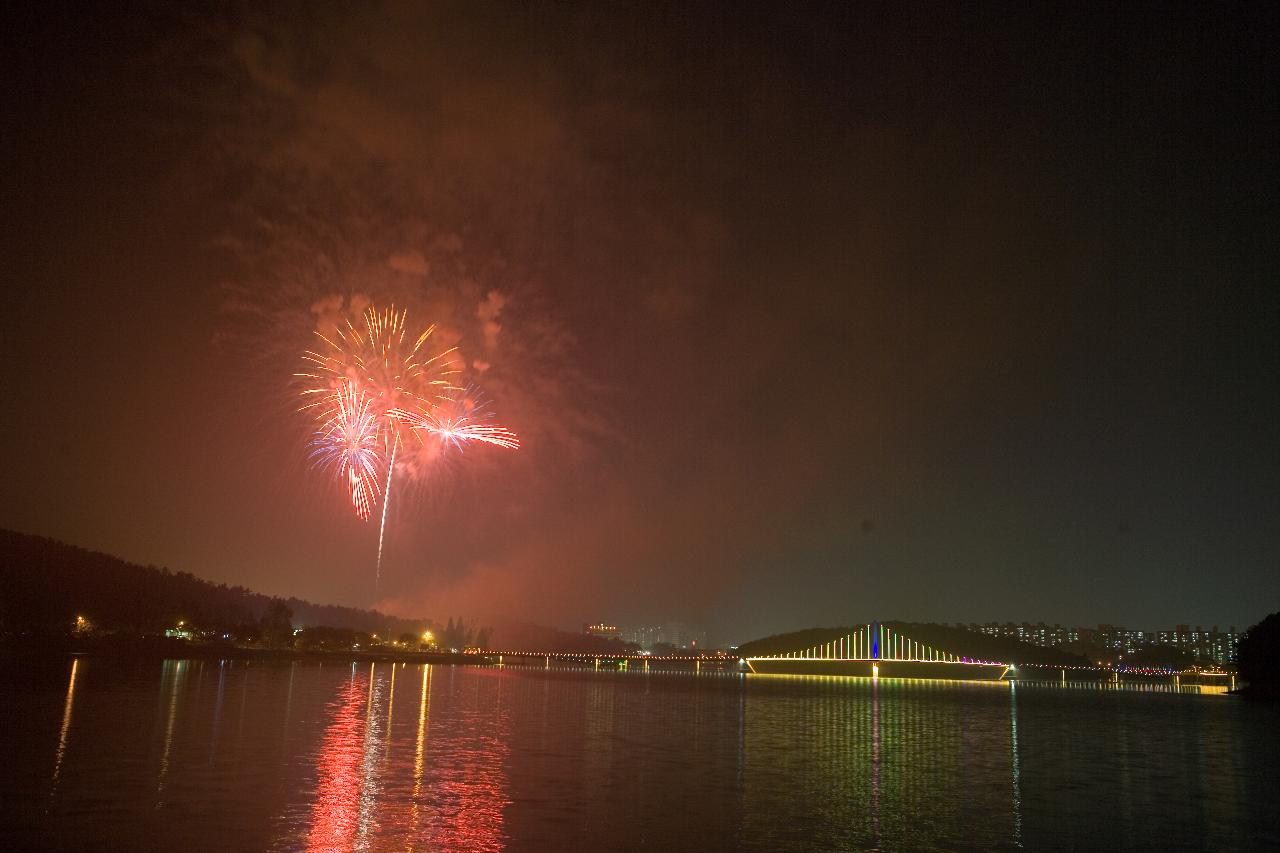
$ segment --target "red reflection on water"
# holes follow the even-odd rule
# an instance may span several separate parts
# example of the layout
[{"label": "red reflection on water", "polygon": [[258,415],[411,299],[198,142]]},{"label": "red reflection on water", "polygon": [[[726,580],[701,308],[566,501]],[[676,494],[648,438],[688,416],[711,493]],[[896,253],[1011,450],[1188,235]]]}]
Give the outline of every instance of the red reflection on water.
[{"label": "red reflection on water", "polygon": [[503,829],[503,811],[510,802],[505,793],[505,776],[502,766],[507,750],[505,743],[497,739],[482,737],[476,739],[455,754],[458,763],[451,771],[441,774],[433,792],[436,809],[427,836],[430,848],[445,851],[499,851],[504,848]]},{"label": "red reflection on water", "polygon": [[418,849],[444,853],[503,850],[504,809],[511,803],[506,794],[507,722],[498,685],[481,681],[472,691],[447,688],[433,699],[433,679],[425,668],[416,697],[417,717],[403,717],[395,728],[391,711],[397,688],[403,702],[406,679],[376,679],[372,670],[344,685],[328,708],[331,719],[320,742],[314,803],[311,810],[307,849],[313,851]]},{"label": "red reflection on water", "polygon": [[326,729],[317,763],[318,778],[307,848],[312,851],[344,851],[352,849],[359,819],[364,734],[360,711],[365,699],[364,678],[353,678],[338,696],[333,722]]}]

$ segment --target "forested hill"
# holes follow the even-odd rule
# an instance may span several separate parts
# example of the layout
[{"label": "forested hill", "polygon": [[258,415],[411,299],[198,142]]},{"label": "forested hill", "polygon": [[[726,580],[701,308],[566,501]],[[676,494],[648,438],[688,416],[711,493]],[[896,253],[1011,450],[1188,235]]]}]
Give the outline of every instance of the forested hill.
[{"label": "forested hill", "polygon": [[[1067,666],[1089,664],[1084,657],[1067,651],[1033,645],[1010,637],[994,636],[934,623],[895,622],[881,623],[913,640],[953,654],[977,659],[1019,664],[1033,664]],[[846,626],[831,628],[815,628],[775,635],[747,642],[739,646],[738,653],[744,657],[778,654],[807,648],[833,640],[866,626]]]},{"label": "forested hill", "polygon": [[[211,583],[188,573],[130,563],[115,557],[63,544],[55,540],[0,529],[0,632],[61,630],[72,623],[77,615],[85,615],[100,629],[158,632],[182,619],[196,628],[219,629],[258,622],[272,598],[242,587]],[[324,625],[392,636],[405,632],[419,633],[429,620],[407,620],[368,610],[318,604],[287,597],[294,625]]]}]

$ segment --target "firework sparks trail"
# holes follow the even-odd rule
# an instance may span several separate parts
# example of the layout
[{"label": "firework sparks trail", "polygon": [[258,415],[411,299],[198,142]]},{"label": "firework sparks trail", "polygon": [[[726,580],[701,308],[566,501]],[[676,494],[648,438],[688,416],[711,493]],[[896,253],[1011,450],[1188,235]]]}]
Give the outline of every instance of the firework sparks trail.
[{"label": "firework sparks trail", "polygon": [[[458,388],[449,378],[461,372],[455,346],[429,356],[426,349],[436,326],[430,326],[415,337],[409,337],[405,310],[397,313],[394,307],[382,313],[370,307],[357,325],[348,319],[316,335],[323,345],[302,354],[308,370],[294,375],[306,381],[304,411],[313,412],[319,425],[312,439],[311,459],[321,468],[331,469],[346,478],[356,516],[367,522],[379,497],[382,501],[375,586],[379,583],[386,523],[397,450],[410,432],[422,443],[437,441],[444,448],[461,450],[466,443],[478,442],[509,449],[519,449],[520,441],[512,430],[492,423],[492,414],[475,388]],[[379,492],[380,472],[386,467],[386,488]]]},{"label": "firework sparks trail", "polygon": [[396,410],[392,415],[410,427],[421,442],[433,438],[447,446],[461,450],[466,443],[479,442],[510,449],[518,449],[521,445],[518,437],[511,429],[493,423],[493,414],[484,398],[474,386],[470,386],[441,400],[428,410],[411,411]]},{"label": "firework sparks trail", "polygon": [[375,595],[380,583],[380,576],[387,512],[394,468],[397,445],[393,444],[387,470],[387,479],[385,495],[389,499],[384,499],[383,503],[379,533],[378,548],[375,575]]}]

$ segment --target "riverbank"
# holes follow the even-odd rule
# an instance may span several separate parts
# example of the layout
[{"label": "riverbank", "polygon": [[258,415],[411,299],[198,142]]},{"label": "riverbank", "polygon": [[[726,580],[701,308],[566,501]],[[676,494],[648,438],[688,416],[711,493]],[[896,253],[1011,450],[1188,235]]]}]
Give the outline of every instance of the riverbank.
[{"label": "riverbank", "polygon": [[53,659],[71,657],[160,660],[165,659],[230,660],[297,660],[428,663],[485,665],[494,662],[488,656],[476,653],[417,651],[380,646],[372,649],[310,649],[270,648],[222,643],[202,643],[173,638],[156,637],[124,638],[113,637],[92,639],[62,644],[15,643],[0,646],[0,656],[10,659]]}]

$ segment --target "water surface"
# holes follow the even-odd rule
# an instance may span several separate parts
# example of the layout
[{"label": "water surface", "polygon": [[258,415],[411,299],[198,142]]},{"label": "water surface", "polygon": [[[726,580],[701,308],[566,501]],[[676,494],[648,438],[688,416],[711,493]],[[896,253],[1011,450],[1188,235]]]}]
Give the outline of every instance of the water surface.
[{"label": "water surface", "polygon": [[398,664],[173,660],[157,663],[79,659],[50,666],[4,666],[0,719],[7,766],[0,778],[0,847],[7,849],[112,850],[675,850],[1256,849],[1279,846],[1280,709],[1198,689],[1139,690],[948,682],[463,667]]}]

